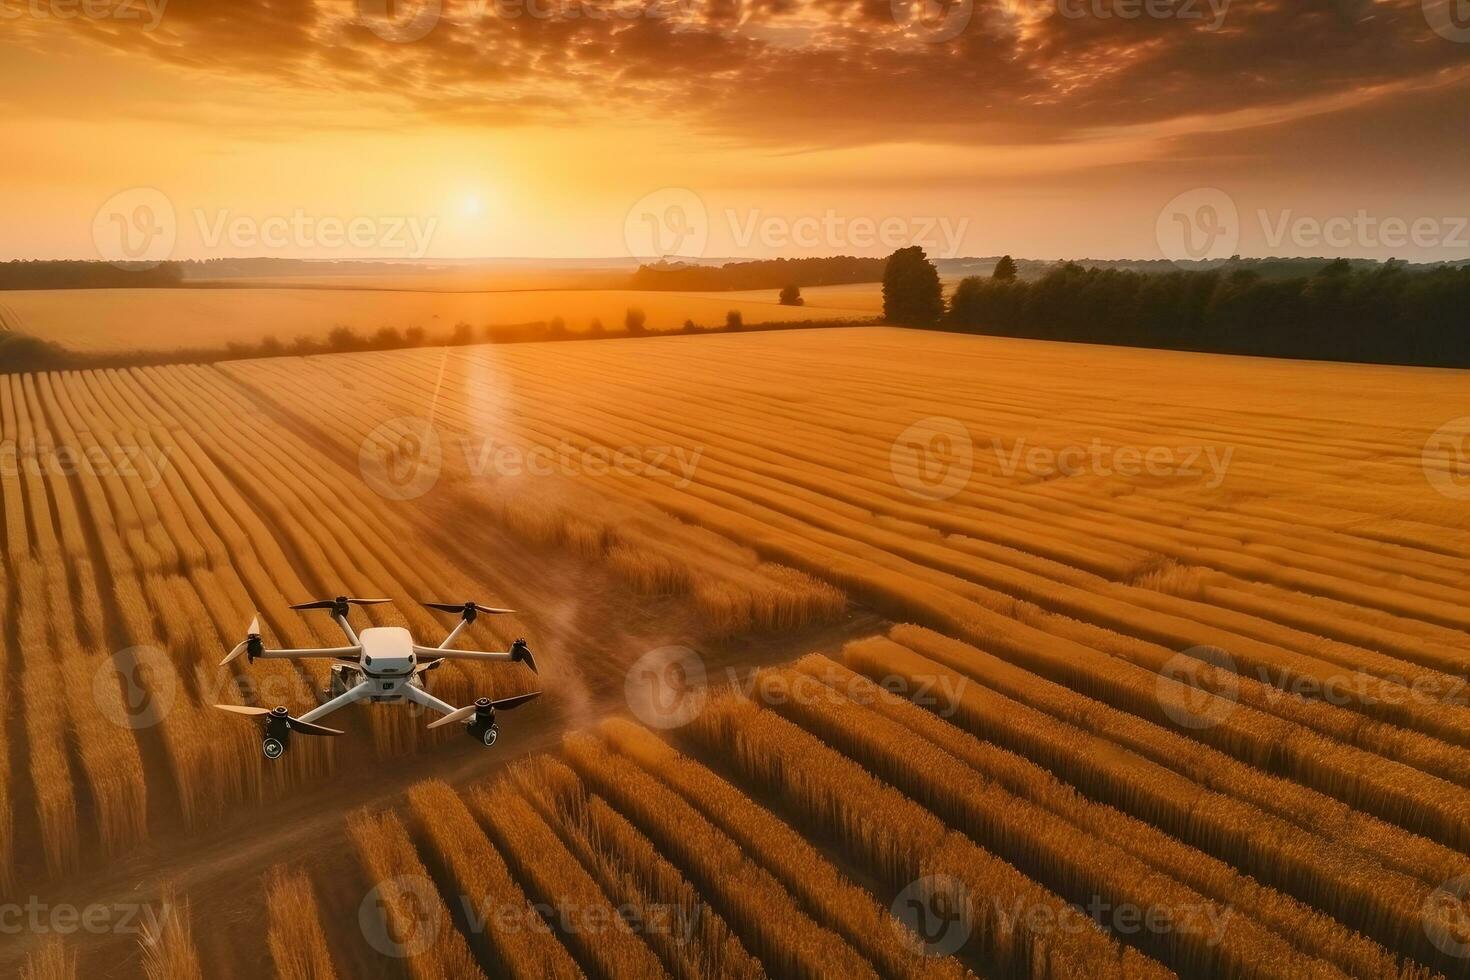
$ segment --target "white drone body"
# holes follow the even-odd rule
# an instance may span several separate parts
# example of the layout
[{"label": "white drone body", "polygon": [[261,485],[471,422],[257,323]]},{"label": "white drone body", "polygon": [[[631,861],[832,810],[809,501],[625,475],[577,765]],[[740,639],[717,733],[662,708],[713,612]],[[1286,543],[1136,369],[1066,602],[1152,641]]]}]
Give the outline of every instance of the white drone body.
[{"label": "white drone body", "polygon": [[461,621],[436,648],[416,644],[409,630],[401,627],[373,627],[356,633],[346,618],[351,605],[380,604],[391,600],[339,597],[294,605],[293,609],[329,609],[352,645],[338,648],[265,650],[257,621],[253,619],[248,636],[223,659],[221,667],[246,654],[250,662],[259,659],[332,659],[331,684],[324,703],[296,719],[283,707],[269,708],[235,705],[215,705],[225,711],[266,718],[266,730],[262,749],[267,758],[275,760],[285,753],[292,733],[336,736],[344,733],[315,723],[322,718],[353,703],[415,703],[443,715],[427,727],[434,728],[454,723],[465,723],[467,734],[490,747],[498,738],[495,709],[511,709],[536,698],[540,691],[493,701],[485,698],[459,709],[429,694],[422,676],[449,659],[524,662],[535,673],[536,663],[524,639],[517,639],[508,652],[459,651],[450,647],[462,630],[482,614],[503,614],[513,610],[486,607],[472,601],[460,604],[424,603],[428,608],[461,613]]}]

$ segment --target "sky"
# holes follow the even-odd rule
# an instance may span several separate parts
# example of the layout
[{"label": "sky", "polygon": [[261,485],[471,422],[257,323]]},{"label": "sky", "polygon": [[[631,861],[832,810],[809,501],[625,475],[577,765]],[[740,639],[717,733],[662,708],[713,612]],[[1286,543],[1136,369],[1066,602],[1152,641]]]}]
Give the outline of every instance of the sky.
[{"label": "sky", "polygon": [[935,256],[1012,254],[1032,258],[1203,258],[1242,254],[1470,260],[1470,0],[807,0],[0,0],[0,258],[166,259],[260,255],[331,259],[364,258],[880,255],[915,242]]}]

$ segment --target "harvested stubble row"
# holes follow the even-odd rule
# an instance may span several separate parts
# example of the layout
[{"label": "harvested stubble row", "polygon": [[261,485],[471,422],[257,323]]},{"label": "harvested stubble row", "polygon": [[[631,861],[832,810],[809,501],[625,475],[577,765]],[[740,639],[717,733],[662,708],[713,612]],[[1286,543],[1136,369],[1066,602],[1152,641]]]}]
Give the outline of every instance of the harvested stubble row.
[{"label": "harvested stubble row", "polygon": [[610,748],[633,761],[673,790],[751,855],[796,898],[813,918],[835,931],[872,962],[884,975],[915,980],[960,980],[968,971],[952,957],[925,955],[920,939],[867,892],[847,879],[822,853],[792,828],[703,765],[684,756],[649,731],[621,719],[609,719],[600,729]]},{"label": "harvested stubble row", "polygon": [[[1091,801],[1041,767],[1012,752],[980,740],[934,714],[882,688],[875,681],[821,655],[810,655],[796,662],[792,667],[829,686],[833,696],[860,704],[967,763],[974,770],[1075,825],[1120,846],[1158,871],[1173,877],[1226,908],[1238,910],[1271,929],[1305,953],[1327,959],[1353,977],[1413,980],[1425,974],[1421,968],[1401,961],[1380,946],[1298,900],[1262,885],[1228,865],[1115,808]],[[864,649],[870,650],[870,662],[884,657],[883,644],[870,639],[847,645],[856,660]]]},{"label": "harvested stubble row", "polygon": [[719,915],[706,907],[697,891],[684,878],[631,823],[601,798],[587,793],[579,778],[564,764],[544,756],[514,770],[513,776],[548,822],[613,901],[621,915],[632,918],[636,930],[657,953],[671,975],[682,980],[722,979],[755,980],[767,976],[759,963],[744,948]]},{"label": "harvested stubble row", "polygon": [[669,976],[650,947],[617,912],[610,900],[509,778],[489,788],[479,787],[471,793],[470,804],[516,872],[518,880],[524,881],[551,911],[553,926],[560,929],[564,943],[594,972],[603,977],[665,977]]},{"label": "harvested stubble row", "polygon": [[729,759],[744,779],[775,792],[793,812],[838,840],[880,880],[895,889],[933,875],[960,882],[969,900],[973,930],[969,942],[981,960],[1009,974],[1034,976],[1163,977],[1175,975],[1163,965],[1101,933],[1080,911],[958,832],[948,830],[932,813],[880,782],[850,760],[783,719],[731,693],[710,700],[688,728],[701,744]]},{"label": "harvested stubble row", "polygon": [[539,920],[539,915],[462,799],[447,783],[437,780],[418,783],[409,790],[408,799],[418,827],[439,865],[444,868],[456,891],[485,923],[473,938],[484,960],[501,966],[508,975],[523,980],[547,978],[574,980],[583,975],[568,951]]},{"label": "harvested stubble row", "polygon": [[836,934],[812,919],[766,870],[746,858],[737,844],[680,798],[629,761],[614,755],[589,735],[573,735],[564,742],[567,759],[585,782],[639,828],[718,910],[770,974],[814,979],[834,975],[859,978],[876,978],[872,965]]},{"label": "harvested stubble row", "polygon": [[309,877],[303,871],[279,865],[267,872],[264,882],[265,902],[268,914],[267,943],[279,980],[336,980],[337,976],[321,921],[320,909]]},{"label": "harvested stubble row", "polygon": [[450,911],[438,895],[400,819],[390,812],[375,814],[362,809],[347,816],[347,831],[384,916],[383,927],[388,941],[396,943],[404,965],[415,980],[484,980],[484,976],[463,936],[455,929]]},{"label": "harvested stubble row", "polygon": [[[1434,886],[1388,866],[1380,849],[1357,850],[1342,841],[1342,829],[1369,818],[1326,810],[1320,816],[1337,824],[1338,834],[1320,836],[1188,779],[1130,750],[1131,743],[1117,744],[1087,733],[1071,723],[1099,710],[1073,692],[1048,692],[1045,682],[1033,677],[1027,704],[1046,704],[1052,715],[995,692],[984,679],[963,676],[898,644],[886,641],[848,649],[848,666],[875,679],[900,677],[932,694],[932,710],[945,712],[957,724],[980,737],[1035,761],[1092,798],[1113,805],[1339,919],[1392,949],[1404,951],[1422,963],[1441,964],[1448,959],[1427,940],[1422,911]],[[1434,863],[1442,880],[1456,866],[1455,853],[1411,837],[1399,841],[1410,859],[1438,852],[1446,857]],[[1204,768],[1200,747],[1186,748]],[[1061,702],[1055,707],[1047,703],[1050,696]],[[1245,778],[1260,777],[1247,769]]]}]

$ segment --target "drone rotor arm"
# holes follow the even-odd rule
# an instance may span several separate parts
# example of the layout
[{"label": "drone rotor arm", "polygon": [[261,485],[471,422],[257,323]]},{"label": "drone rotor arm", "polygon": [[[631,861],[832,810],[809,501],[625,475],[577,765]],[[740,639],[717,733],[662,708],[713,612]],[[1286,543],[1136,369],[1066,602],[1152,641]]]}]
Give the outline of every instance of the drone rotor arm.
[{"label": "drone rotor arm", "polygon": [[443,647],[433,648],[415,645],[414,650],[418,656],[441,660],[509,661],[514,659],[514,655],[511,651],[495,652],[458,650]]},{"label": "drone rotor arm", "polygon": [[344,707],[370,696],[374,685],[367,680],[349,689],[345,692],[294,720],[303,725],[314,727],[312,723]]},{"label": "drone rotor arm", "polygon": [[256,659],[346,659],[355,660],[362,654],[362,648],[358,646],[347,647],[265,650],[256,655]]}]

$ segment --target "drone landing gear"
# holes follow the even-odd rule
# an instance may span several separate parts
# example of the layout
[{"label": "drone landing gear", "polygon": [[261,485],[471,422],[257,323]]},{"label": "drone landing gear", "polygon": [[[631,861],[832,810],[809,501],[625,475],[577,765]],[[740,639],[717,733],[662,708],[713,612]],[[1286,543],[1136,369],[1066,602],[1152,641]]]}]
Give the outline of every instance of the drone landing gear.
[{"label": "drone landing gear", "polygon": [[489,698],[479,698],[475,704],[475,714],[472,720],[466,725],[466,731],[469,736],[480,741],[484,746],[489,747],[494,745],[498,736],[498,727],[495,720],[495,709]]},{"label": "drone landing gear", "polygon": [[238,705],[216,705],[217,708],[237,714],[260,718],[264,720],[264,738],[262,742],[262,752],[267,759],[273,761],[282,757],[288,749],[292,732],[305,735],[336,736],[343,732],[291,717],[286,706],[278,706],[272,709]]}]

